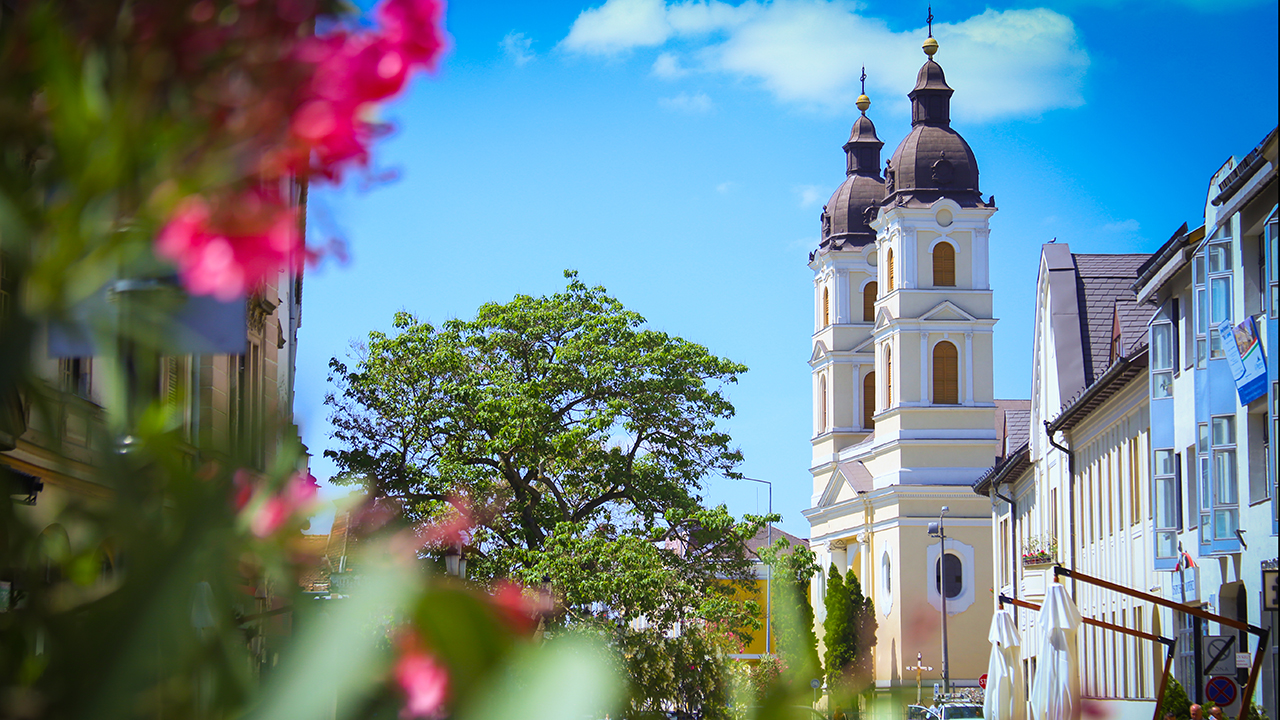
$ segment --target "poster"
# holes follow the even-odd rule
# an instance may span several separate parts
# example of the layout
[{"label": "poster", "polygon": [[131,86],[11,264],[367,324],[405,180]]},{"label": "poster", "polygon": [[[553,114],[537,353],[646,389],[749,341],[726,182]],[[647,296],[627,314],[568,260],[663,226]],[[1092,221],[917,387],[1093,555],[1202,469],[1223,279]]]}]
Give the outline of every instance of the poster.
[{"label": "poster", "polygon": [[1222,321],[1219,328],[1223,349],[1235,382],[1241,404],[1246,405],[1267,393],[1267,375],[1266,366],[1256,324],[1253,317],[1249,317],[1234,328],[1229,321]]}]

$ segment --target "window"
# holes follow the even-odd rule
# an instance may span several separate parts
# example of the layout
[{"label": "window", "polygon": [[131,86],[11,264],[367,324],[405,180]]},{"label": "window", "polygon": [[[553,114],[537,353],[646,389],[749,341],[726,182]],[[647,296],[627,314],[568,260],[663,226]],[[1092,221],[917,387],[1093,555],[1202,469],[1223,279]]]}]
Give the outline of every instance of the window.
[{"label": "window", "polygon": [[1205,258],[1201,255],[1197,255],[1193,262],[1193,278],[1195,301],[1196,366],[1196,368],[1205,368],[1208,356],[1207,346],[1208,310],[1208,300],[1205,285]]},{"label": "window", "polygon": [[933,285],[937,287],[955,287],[955,250],[949,243],[941,242],[933,249]]},{"label": "window", "polygon": [[1151,347],[1150,354],[1151,376],[1151,399],[1167,398],[1172,397],[1172,383],[1174,366],[1172,344],[1172,324],[1165,322],[1151,324]]},{"label": "window", "polygon": [[62,389],[67,392],[87,399],[91,396],[92,388],[92,358],[64,358],[59,361]]},{"label": "window", "polygon": [[1200,423],[1197,427],[1197,443],[1196,447],[1198,463],[1197,482],[1199,525],[1199,541],[1201,545],[1207,545],[1212,534],[1209,522],[1211,505],[1212,491],[1210,484],[1209,431],[1207,423]]},{"label": "window", "polygon": [[827,402],[828,398],[827,389],[827,384],[824,376],[820,380],[820,433],[826,432],[828,428],[828,421]]},{"label": "window", "polygon": [[1274,319],[1280,316],[1280,219],[1278,219],[1277,211],[1273,210],[1265,225],[1264,234],[1264,242],[1269,259],[1267,272],[1269,287],[1269,316]]},{"label": "window", "polygon": [[885,392],[886,402],[884,407],[887,409],[893,404],[892,383],[892,355],[891,348],[886,345],[885,352]]},{"label": "window", "polygon": [[1222,322],[1232,320],[1233,315],[1232,300],[1232,248],[1228,237],[1226,242],[1214,242],[1208,245],[1206,253],[1208,280],[1208,322],[1209,358],[1224,357],[1221,338],[1217,328]]},{"label": "window", "polygon": [[895,286],[895,257],[892,248],[887,250],[887,263],[886,267],[887,277],[887,291],[892,292]]},{"label": "window", "polygon": [[822,296],[823,308],[822,312],[823,322],[823,327],[826,327],[830,325],[830,308],[829,289],[824,287]]},{"label": "window", "polygon": [[876,409],[875,394],[876,387],[875,382],[876,373],[873,371],[867,374],[864,378],[863,385],[863,422],[862,427],[869,430],[873,429],[874,425],[873,417]]},{"label": "window", "polygon": [[932,359],[933,367],[934,404],[958,404],[958,351],[952,343],[945,341],[941,341],[934,346]]},{"label": "window", "polygon": [[863,290],[863,321],[868,322],[874,322],[875,318],[875,303],[877,298],[878,288],[878,283],[874,281],[867,283]]},{"label": "window", "polygon": [[1213,488],[1213,539],[1218,540],[1236,540],[1235,531],[1239,528],[1238,487],[1236,453],[1236,434],[1235,427],[1236,419],[1233,415],[1212,418]]},{"label": "window", "polygon": [[1155,553],[1157,558],[1175,558],[1177,554],[1177,530],[1176,507],[1178,495],[1175,455],[1172,449],[1158,449],[1154,451],[1153,466],[1153,502],[1155,509]]},{"label": "window", "polygon": [[939,593],[943,593],[944,584],[945,582],[945,597],[950,600],[959,596],[963,589],[963,581],[962,564],[958,556],[949,553],[942,556],[935,565],[935,586]]}]

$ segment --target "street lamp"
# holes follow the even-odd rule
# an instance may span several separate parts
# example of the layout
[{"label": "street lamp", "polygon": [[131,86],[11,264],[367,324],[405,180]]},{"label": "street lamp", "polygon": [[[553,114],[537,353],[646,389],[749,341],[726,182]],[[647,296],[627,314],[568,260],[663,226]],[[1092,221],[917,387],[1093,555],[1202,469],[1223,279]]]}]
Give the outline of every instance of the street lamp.
[{"label": "street lamp", "polygon": [[450,575],[461,579],[465,578],[466,566],[466,559],[462,552],[462,548],[460,543],[455,543],[450,545],[445,554],[446,573]]},{"label": "street lamp", "polygon": [[945,570],[945,533],[943,523],[943,518],[949,511],[949,506],[942,506],[938,521],[929,523],[928,529],[929,535],[940,539],[940,551],[936,575],[938,582],[939,593],[941,598],[942,634],[942,668],[944,687],[944,693],[950,693],[949,674],[947,614],[947,582]]},{"label": "street lamp", "polygon": [[[772,566],[767,566],[766,571],[766,642],[765,651],[767,655],[771,650],[771,584]],[[753,478],[744,476],[740,479],[768,485],[768,514],[772,516],[772,482]],[[767,542],[772,548],[772,519],[767,526]]]}]

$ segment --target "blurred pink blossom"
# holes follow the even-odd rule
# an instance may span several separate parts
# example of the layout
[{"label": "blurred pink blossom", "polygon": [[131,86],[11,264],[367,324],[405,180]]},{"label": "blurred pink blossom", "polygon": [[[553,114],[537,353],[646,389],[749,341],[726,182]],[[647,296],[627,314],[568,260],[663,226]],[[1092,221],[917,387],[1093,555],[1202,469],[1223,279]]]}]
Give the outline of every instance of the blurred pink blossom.
[{"label": "blurred pink blossom", "polygon": [[251,510],[249,521],[250,529],[257,537],[264,538],[271,536],[292,518],[310,512],[313,507],[318,488],[317,480],[308,472],[299,472],[290,478],[280,492],[267,498]]},{"label": "blurred pink blossom", "polygon": [[440,0],[386,0],[377,8],[376,16],[382,25],[382,34],[402,51],[411,62],[432,70],[436,61],[445,49],[447,40],[443,27],[444,2]]},{"label": "blurred pink blossom", "polygon": [[156,241],[156,253],[176,263],[183,285],[194,295],[211,295],[224,301],[244,296],[271,275],[287,268],[300,268],[305,255],[298,229],[296,210],[280,202],[269,193],[257,189],[237,194],[222,205],[226,208],[225,215],[215,218],[208,202],[202,196],[191,196],[182,201]]},{"label": "blurred pink blossom", "polygon": [[422,649],[413,635],[403,635],[400,642],[400,654],[394,669],[395,680],[405,694],[407,702],[399,715],[403,718],[437,718],[442,716],[448,687],[448,673],[434,656]]}]

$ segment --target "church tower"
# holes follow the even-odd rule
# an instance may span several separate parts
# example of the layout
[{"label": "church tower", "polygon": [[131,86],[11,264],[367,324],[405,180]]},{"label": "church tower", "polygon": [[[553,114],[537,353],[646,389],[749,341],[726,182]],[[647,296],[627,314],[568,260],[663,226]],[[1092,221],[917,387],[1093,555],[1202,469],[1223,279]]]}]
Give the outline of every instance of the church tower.
[{"label": "church tower", "polygon": [[875,486],[902,484],[969,485],[991,466],[995,453],[992,331],[995,324],[988,273],[989,221],[996,207],[980,197],[977,160],[966,141],[950,126],[950,100],[953,93],[940,66],[933,58],[938,43],[925,42],[926,59],[911,93],[912,128],[886,166],[885,198],[871,227],[876,231],[880,289],[874,331],[877,382]]},{"label": "church tower", "polygon": [[[820,636],[828,568],[859,578],[863,593],[873,600],[878,628],[872,663],[878,692],[915,694],[914,678],[907,679],[902,667],[916,658],[937,669],[926,680],[939,680],[944,663],[954,686],[976,685],[986,666],[992,604],[988,592],[992,574],[989,500],[974,493],[971,486],[993,463],[997,453],[996,408],[993,396],[992,297],[988,274],[989,220],[997,208],[980,194],[977,161],[967,142],[950,126],[951,88],[934,56],[939,46],[930,34],[923,47],[927,57],[910,92],[913,125],[879,175],[881,143],[866,112],[870,100],[858,97],[859,116],[846,143],[846,179],[823,210],[821,243],[809,259],[814,275],[815,308],[811,368],[813,381],[812,494],[810,510],[811,544],[823,572],[814,581],[812,595]],[[948,656],[944,661],[939,619],[944,595],[950,623]],[[926,527],[945,513],[945,543],[929,535]]]}]

